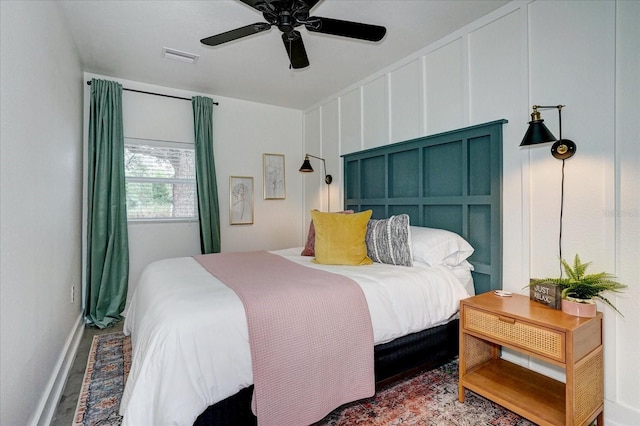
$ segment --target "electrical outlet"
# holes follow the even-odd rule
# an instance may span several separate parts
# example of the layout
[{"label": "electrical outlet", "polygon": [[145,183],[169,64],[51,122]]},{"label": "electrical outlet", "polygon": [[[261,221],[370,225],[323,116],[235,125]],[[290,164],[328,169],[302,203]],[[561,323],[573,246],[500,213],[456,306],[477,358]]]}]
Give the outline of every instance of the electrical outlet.
[{"label": "electrical outlet", "polygon": [[71,303],[74,303],[75,301],[75,285],[72,285],[71,288]]}]

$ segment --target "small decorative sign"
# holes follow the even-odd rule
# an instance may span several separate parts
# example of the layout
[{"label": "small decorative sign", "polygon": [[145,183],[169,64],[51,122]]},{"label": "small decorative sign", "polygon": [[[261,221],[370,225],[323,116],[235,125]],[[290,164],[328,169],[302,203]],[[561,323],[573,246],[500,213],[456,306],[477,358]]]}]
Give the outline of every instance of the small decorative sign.
[{"label": "small decorative sign", "polygon": [[530,300],[543,304],[553,309],[561,309],[561,289],[557,285],[550,283],[540,283],[534,284],[532,279],[530,289]]}]

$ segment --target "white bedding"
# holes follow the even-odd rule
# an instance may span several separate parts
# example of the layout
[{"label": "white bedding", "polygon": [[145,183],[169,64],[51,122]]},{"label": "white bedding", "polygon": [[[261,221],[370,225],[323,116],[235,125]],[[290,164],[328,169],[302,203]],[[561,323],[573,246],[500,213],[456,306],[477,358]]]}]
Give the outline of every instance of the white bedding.
[{"label": "white bedding", "polygon": [[[124,425],[191,425],[207,407],[234,394],[253,383],[247,325],[242,303],[235,293],[210,274],[192,257],[162,260],[151,264],[145,269],[125,315],[124,333],[132,336],[132,365],[120,408]],[[272,252],[303,265],[345,275],[357,282],[362,288],[370,310],[376,344],[384,343],[401,336],[447,322],[459,310],[459,301],[470,294],[447,266],[430,267],[417,261],[413,267],[396,266],[377,263],[369,266],[338,266],[313,264],[310,257],[299,256],[300,248]]]}]

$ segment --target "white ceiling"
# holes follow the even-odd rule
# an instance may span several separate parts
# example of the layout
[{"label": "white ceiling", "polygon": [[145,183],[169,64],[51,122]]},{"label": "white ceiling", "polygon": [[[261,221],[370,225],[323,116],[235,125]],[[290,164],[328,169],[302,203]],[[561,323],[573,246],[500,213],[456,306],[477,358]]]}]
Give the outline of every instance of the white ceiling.
[{"label": "white ceiling", "polygon": [[[278,28],[214,47],[203,46],[199,39],[264,20],[259,12],[237,0],[183,1],[140,1],[74,0],[61,2],[86,72],[187,90],[299,109],[305,109],[422,48],[505,4],[509,0],[451,0],[447,1],[425,0],[323,0],[311,10],[311,15],[382,25],[387,28],[387,34],[380,42],[374,43],[310,32],[299,26],[311,66],[298,70],[291,70]],[[161,57],[163,47],[189,52],[200,56],[196,64],[189,64]]]}]

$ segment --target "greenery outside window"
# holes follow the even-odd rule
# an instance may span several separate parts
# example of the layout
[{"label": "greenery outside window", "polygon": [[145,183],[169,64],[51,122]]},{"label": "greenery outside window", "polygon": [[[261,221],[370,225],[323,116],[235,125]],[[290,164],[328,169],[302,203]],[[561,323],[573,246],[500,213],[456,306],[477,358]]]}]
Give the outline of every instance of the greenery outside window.
[{"label": "greenery outside window", "polygon": [[194,144],[129,138],[125,138],[125,151],[124,155],[125,167],[127,215],[129,221],[198,221],[195,169],[195,155]]}]

